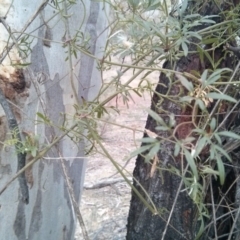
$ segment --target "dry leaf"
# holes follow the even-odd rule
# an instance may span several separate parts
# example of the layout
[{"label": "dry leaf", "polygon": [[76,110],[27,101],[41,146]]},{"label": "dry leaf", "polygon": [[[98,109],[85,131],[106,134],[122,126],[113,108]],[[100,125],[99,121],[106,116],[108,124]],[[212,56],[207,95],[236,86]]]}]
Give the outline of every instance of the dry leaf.
[{"label": "dry leaf", "polygon": [[149,137],[156,138],[159,136],[155,133],[149,130],[145,129],[145,131]]},{"label": "dry leaf", "polygon": [[150,177],[152,178],[155,172],[157,167],[157,162],[158,164],[159,160],[157,156],[158,155],[155,155],[153,161],[150,173]]}]

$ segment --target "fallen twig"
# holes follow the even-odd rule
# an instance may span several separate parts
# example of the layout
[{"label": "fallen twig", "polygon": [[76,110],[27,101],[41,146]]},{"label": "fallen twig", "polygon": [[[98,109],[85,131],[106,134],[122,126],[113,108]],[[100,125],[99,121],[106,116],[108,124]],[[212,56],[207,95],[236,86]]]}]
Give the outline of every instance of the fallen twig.
[{"label": "fallen twig", "polygon": [[[125,179],[121,178],[109,178],[111,179],[106,179],[98,181],[98,182],[93,184],[89,183],[84,184],[84,189],[97,189],[113,185],[114,184],[121,182],[125,182]],[[132,181],[132,178],[128,178],[129,181]]]}]

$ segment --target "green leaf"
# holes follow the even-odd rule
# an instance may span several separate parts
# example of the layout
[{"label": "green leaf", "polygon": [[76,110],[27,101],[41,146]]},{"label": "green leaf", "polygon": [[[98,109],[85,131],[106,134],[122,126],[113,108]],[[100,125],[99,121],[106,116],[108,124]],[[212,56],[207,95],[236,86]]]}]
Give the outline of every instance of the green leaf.
[{"label": "green leaf", "polygon": [[13,63],[10,65],[19,69],[25,68],[26,67],[32,64],[30,63],[32,62],[27,62],[29,63],[17,63],[15,64]]},{"label": "green leaf", "polygon": [[127,0],[129,4],[133,9],[134,10],[136,10],[140,3],[140,0]]},{"label": "green leaf", "polygon": [[196,14],[187,15],[183,18],[186,19],[190,19],[200,17],[201,15],[196,13]]},{"label": "green leaf", "polygon": [[159,126],[155,127],[155,129],[161,131],[165,131],[169,130],[169,127],[165,126]]},{"label": "green leaf", "polygon": [[43,120],[44,120],[44,122],[50,123],[49,117],[48,119],[46,116],[39,112],[37,112],[37,116]]},{"label": "green leaf", "polygon": [[222,141],[218,134],[216,133],[215,132],[214,136],[216,139],[218,143],[218,144],[222,145]]},{"label": "green leaf", "polygon": [[201,218],[197,220],[201,220],[201,223],[196,237],[195,238],[196,240],[200,239],[200,236],[201,238],[203,231],[204,233],[205,225],[205,221],[202,216],[199,217]]},{"label": "green leaf", "polygon": [[180,16],[182,16],[186,10],[188,5],[188,0],[183,0],[182,3],[180,11]]},{"label": "green leaf", "polygon": [[210,125],[210,129],[213,131],[216,127],[216,118],[213,117],[211,120]]},{"label": "green leaf", "polygon": [[147,109],[148,114],[158,123],[160,123],[162,125],[167,127],[166,123],[164,121],[157,113],[150,109]]},{"label": "green leaf", "polygon": [[206,81],[208,73],[208,69],[205,69],[201,76],[201,79],[203,83]]},{"label": "green leaf", "polygon": [[145,12],[153,10],[155,10],[161,6],[161,3],[158,1],[149,1],[148,4],[148,6],[146,10],[145,11]]},{"label": "green leaf", "polygon": [[231,72],[232,70],[228,68],[221,68],[223,69],[218,69],[213,72],[209,77],[207,81],[206,86],[209,85],[213,84],[214,83],[219,79],[221,78],[221,74],[224,72]]},{"label": "green leaf", "polygon": [[228,95],[218,93],[214,92],[211,92],[206,95],[206,96],[213,99],[227,100],[227,101],[236,103],[237,102],[236,99],[235,99]]},{"label": "green leaf", "polygon": [[207,141],[206,137],[204,137],[200,139],[197,143],[196,149],[195,150],[194,157],[197,157],[202,150],[205,146],[207,142]]},{"label": "green leaf", "polygon": [[177,74],[176,75],[178,79],[179,79],[181,83],[189,92],[193,91],[194,88],[192,82],[189,82],[183,75]]},{"label": "green leaf", "polygon": [[75,49],[74,48],[73,53],[74,55],[77,60],[77,53]]},{"label": "green leaf", "polygon": [[210,152],[210,158],[212,161],[215,157],[215,153],[216,153],[214,146],[215,145],[211,145]]},{"label": "green leaf", "polygon": [[36,147],[32,147],[31,151],[31,155],[34,157],[36,157],[37,153],[37,148]]},{"label": "green leaf", "polygon": [[208,59],[212,66],[213,68],[214,66],[214,61],[210,55],[207,51],[202,52],[204,53],[204,54]]},{"label": "green leaf", "polygon": [[215,21],[214,21],[210,19],[203,19],[199,22],[206,23],[210,23],[215,24]]},{"label": "green leaf", "polygon": [[197,167],[196,165],[193,157],[187,149],[182,149],[184,150],[184,154],[189,165],[191,169],[193,174],[197,180],[199,179],[198,174]]},{"label": "green leaf", "polygon": [[186,43],[186,42],[183,41],[181,44],[182,50],[183,48],[184,56],[186,56],[188,55],[188,47]]},{"label": "green leaf", "polygon": [[218,135],[220,135],[232,138],[240,140],[240,135],[237,134],[233,132],[229,131],[221,131],[223,132],[218,132]]},{"label": "green leaf", "polygon": [[154,145],[150,144],[148,145],[142,146],[134,151],[130,154],[130,158],[131,158],[143,153],[149,149]]},{"label": "green leaf", "polygon": [[183,97],[182,97],[178,100],[181,102],[186,102],[191,103],[192,101],[193,99],[194,101],[194,98],[190,96],[185,96]]},{"label": "green leaf", "polygon": [[149,152],[145,157],[145,161],[148,162],[153,159],[156,154],[157,154],[160,149],[160,142],[157,143],[151,148]]},{"label": "green leaf", "polygon": [[198,54],[199,52],[199,57],[202,64],[204,61],[204,54],[203,49],[198,46],[197,48]]},{"label": "green leaf", "polygon": [[209,78],[213,77],[217,75],[221,75],[223,71],[224,73],[225,71],[228,72],[232,72],[232,70],[228,68],[220,68],[222,69],[217,69],[211,74]]},{"label": "green leaf", "polygon": [[171,113],[169,117],[169,127],[171,128],[175,126],[176,124],[176,122],[175,117],[173,113]]},{"label": "green leaf", "polygon": [[225,168],[222,160],[220,156],[218,155],[215,157],[217,158],[218,174],[219,174],[220,184],[223,185],[225,180]]},{"label": "green leaf", "polygon": [[205,105],[201,99],[196,99],[196,103],[200,108],[202,111],[206,109],[206,106]]},{"label": "green leaf", "polygon": [[181,147],[179,143],[177,142],[175,145],[174,151],[174,155],[175,157],[179,154]]},{"label": "green leaf", "polygon": [[200,36],[198,33],[189,31],[188,33],[187,31],[188,37],[194,37],[200,39],[198,40],[202,40],[201,34]]},{"label": "green leaf", "polygon": [[200,171],[205,174],[219,175],[218,171],[215,170],[210,167],[204,166],[202,170]]},{"label": "green leaf", "polygon": [[220,79],[221,75],[215,75],[217,76],[209,77],[207,81],[204,85],[204,86],[208,86],[214,83],[218,80]]},{"label": "green leaf", "polygon": [[207,45],[205,44],[210,44],[215,43],[220,40],[217,38],[207,38],[209,39],[204,39],[202,40],[202,44]]},{"label": "green leaf", "polygon": [[220,147],[217,145],[215,145],[216,150],[217,150],[231,162],[232,162],[232,160],[228,153],[221,147]]}]

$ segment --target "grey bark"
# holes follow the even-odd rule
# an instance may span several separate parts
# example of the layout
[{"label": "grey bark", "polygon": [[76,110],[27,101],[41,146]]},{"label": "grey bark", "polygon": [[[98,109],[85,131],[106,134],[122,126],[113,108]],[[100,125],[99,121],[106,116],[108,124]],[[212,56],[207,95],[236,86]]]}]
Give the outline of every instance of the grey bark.
[{"label": "grey bark", "polygon": [[[33,181],[29,187],[29,204],[25,205],[21,200],[18,181],[14,181],[0,197],[0,219],[1,223],[0,232],[1,239],[5,240],[48,239],[70,240],[74,238],[76,218],[68,192],[59,160],[54,159],[62,156],[74,190],[75,198],[79,202],[83,185],[86,162],[84,158],[84,140],[76,144],[66,137],[46,155],[47,159],[42,159],[35,163],[32,169]],[[14,113],[17,117],[20,132],[29,132],[39,136],[39,145],[47,144],[52,141],[53,137],[61,135],[59,128],[36,123],[36,113],[40,112],[47,115],[54,125],[59,126],[63,123],[63,113],[74,114],[73,104],[76,104],[70,82],[69,72],[70,70],[68,61],[65,61],[67,55],[61,43],[65,35],[65,24],[59,14],[47,22],[55,13],[54,9],[47,5],[25,31],[37,37],[32,39],[31,47],[32,51],[26,61],[31,62],[30,66],[24,70],[25,80],[29,88],[25,88],[20,94],[14,92],[14,97],[9,100],[15,103],[12,107]],[[69,10],[69,20],[70,32],[72,36],[80,29],[86,37],[90,37],[91,53],[99,57],[103,56],[107,33],[105,29],[107,25],[105,14],[108,10],[108,6],[98,2],[84,1],[76,1],[76,5]],[[73,59],[74,73],[74,84],[80,100],[83,92],[85,101],[92,100],[98,93],[101,83],[101,74],[96,68],[96,61],[82,54],[78,54],[78,59]],[[17,31],[13,36],[17,37],[20,31],[40,5],[39,1],[23,1],[13,1],[0,2],[0,17],[4,16],[9,9],[6,20],[12,31]],[[10,147],[4,149],[1,145],[0,174],[0,189],[8,182],[17,171],[17,160],[14,148]],[[1,141],[7,140],[8,129],[4,112],[1,108]],[[8,33],[4,28],[0,28],[1,34],[0,41],[1,47],[8,37]],[[46,45],[46,31],[51,42]],[[0,82],[3,78],[1,68],[6,62],[0,68]],[[82,22],[82,28],[78,29]]]}]

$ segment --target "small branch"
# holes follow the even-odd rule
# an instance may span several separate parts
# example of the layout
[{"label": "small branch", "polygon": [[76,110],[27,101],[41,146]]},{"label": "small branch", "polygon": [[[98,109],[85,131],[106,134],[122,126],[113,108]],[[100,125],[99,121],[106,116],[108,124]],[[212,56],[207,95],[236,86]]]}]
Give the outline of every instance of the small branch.
[{"label": "small branch", "polygon": [[[94,184],[88,183],[84,184],[84,189],[97,189],[113,185],[114,184],[121,182],[125,182],[126,180],[122,178],[108,178],[110,179],[102,180],[101,180]],[[128,178],[129,181],[132,181],[132,178]]]},{"label": "small branch", "polygon": [[68,56],[70,72],[70,81],[74,97],[77,104],[79,104],[79,100],[78,95],[76,90],[76,86],[74,85],[73,72],[73,65],[72,61],[71,46],[71,39],[69,23],[68,17],[65,17],[68,16],[67,4],[66,0],[64,0],[63,5],[64,13],[66,16],[64,17],[63,17],[65,24],[65,33],[63,38],[67,37],[67,39],[66,43],[68,46]]},{"label": "small branch", "polygon": [[[18,168],[17,166],[18,171],[24,168],[26,160],[26,153],[22,153],[20,150],[23,146],[19,128],[17,124],[17,122],[13,112],[10,106],[1,89],[0,90],[0,102],[6,115],[8,122],[9,128],[12,133],[12,137],[17,139],[15,146],[17,154],[18,164]],[[29,203],[29,192],[25,175],[25,172],[23,172],[18,176],[22,198],[23,202],[27,204]]]},{"label": "small branch", "polygon": [[215,240],[217,240],[217,234],[218,236],[217,232],[217,228],[216,224],[217,226],[216,222],[217,223],[216,219],[216,215],[215,206],[213,193],[212,180],[210,180],[210,187],[211,193],[211,197],[212,205],[211,203],[212,208],[213,222],[214,222],[213,224],[215,236]]}]

